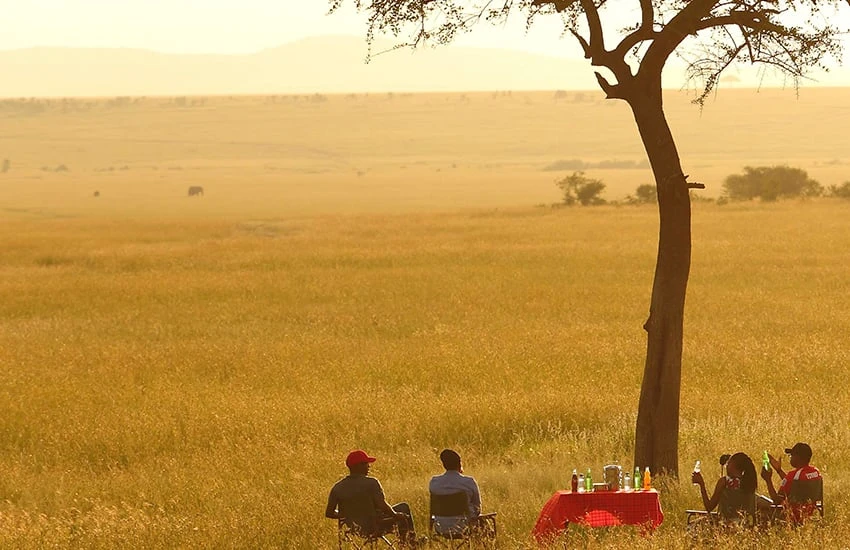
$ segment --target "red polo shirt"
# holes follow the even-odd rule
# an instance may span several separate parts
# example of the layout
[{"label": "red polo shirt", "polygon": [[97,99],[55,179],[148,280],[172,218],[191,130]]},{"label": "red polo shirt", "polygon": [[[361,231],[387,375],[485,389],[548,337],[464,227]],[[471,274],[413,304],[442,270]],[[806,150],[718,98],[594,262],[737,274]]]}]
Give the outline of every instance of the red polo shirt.
[{"label": "red polo shirt", "polygon": [[[807,464],[806,466],[793,470],[786,475],[780,486],[779,491],[788,497],[793,482],[798,481],[804,481],[821,479],[821,475],[817,468]],[[814,503],[802,503],[798,504],[791,504],[789,508],[791,513],[792,519],[795,524],[799,524],[814,513],[815,509]]]},{"label": "red polo shirt", "polygon": [[821,478],[821,474],[814,466],[806,465],[806,466],[793,470],[787,474],[780,484],[779,491],[785,494],[786,496],[790,494],[790,489],[794,480],[815,480]]}]

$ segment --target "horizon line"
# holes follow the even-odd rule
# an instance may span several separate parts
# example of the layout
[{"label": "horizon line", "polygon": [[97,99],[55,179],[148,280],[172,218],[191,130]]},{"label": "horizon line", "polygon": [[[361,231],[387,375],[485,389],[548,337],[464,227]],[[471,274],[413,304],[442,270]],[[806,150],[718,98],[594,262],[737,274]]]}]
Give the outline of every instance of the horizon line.
[{"label": "horizon line", "polygon": [[[0,96],[0,101],[60,100],[68,99],[91,100],[109,100],[117,98],[142,99],[172,98],[176,97],[197,98],[253,98],[291,96],[325,96],[378,95],[395,94],[403,96],[412,95],[451,95],[509,93],[556,93],[560,92],[573,93],[605,93],[599,88],[580,88],[574,89],[562,88],[513,89],[503,88],[501,89],[466,90],[383,90],[361,91],[331,91],[233,93],[219,92],[201,94],[195,93],[118,94],[100,95],[52,95]],[[757,93],[762,90],[781,90],[791,92],[796,91],[793,86],[766,85],[761,86],[726,86],[721,90],[740,92],[749,91]],[[819,86],[799,87],[817,91],[850,89],[850,85],[823,85]],[[693,91],[685,90],[680,87],[662,87],[663,91],[695,95]],[[609,99],[602,96],[600,99]]]}]

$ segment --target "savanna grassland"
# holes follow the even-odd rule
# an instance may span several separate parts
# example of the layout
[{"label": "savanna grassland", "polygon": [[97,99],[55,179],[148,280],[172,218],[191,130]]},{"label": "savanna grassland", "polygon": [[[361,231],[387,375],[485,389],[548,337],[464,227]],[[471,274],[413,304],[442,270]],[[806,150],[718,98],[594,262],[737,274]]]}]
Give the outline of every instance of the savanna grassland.
[{"label": "savanna grassland", "polygon": [[[553,203],[560,199],[554,181],[585,164],[588,176],[604,180],[608,200],[621,199],[652,179],[631,114],[622,102],[604,100],[600,91],[590,92],[517,92],[453,94],[399,94],[283,96],[0,100],[0,160],[9,159],[9,171],[0,175],[3,205],[24,208],[90,214],[128,216],[149,214],[182,218],[194,215],[262,216],[440,211],[446,208],[489,208]],[[824,186],[839,185],[850,178],[846,131],[850,124],[846,88],[789,90],[721,90],[700,112],[687,93],[668,92],[665,110],[681,151],[685,173],[708,186],[702,196],[720,196],[724,177],[748,166],[787,164],[805,169]],[[207,199],[202,204],[181,202],[189,185],[204,185]],[[101,194],[99,201],[85,200],[96,190]]]},{"label": "savanna grassland", "polygon": [[[549,494],[565,486],[571,469],[631,463],[633,431],[644,355],[644,330],[656,251],[657,213],[653,206],[537,207],[557,200],[556,173],[542,168],[561,159],[641,161],[641,153],[625,111],[585,95],[556,100],[549,94],[421,96],[55,100],[44,106],[4,103],[0,157],[11,159],[0,188],[0,548],[333,548],[336,524],[322,517],[328,489],[344,473],[344,454],[359,446],[380,458],[373,469],[391,501],[408,500],[420,530],[426,525],[427,478],[440,470],[436,454],[445,446],[456,448],[481,486],[485,510],[497,510],[502,548],[530,548],[530,529]],[[850,547],[850,388],[848,376],[850,201],[820,199],[772,203],[694,203],[693,260],[686,315],[680,456],[684,472],[699,458],[709,479],[718,473],[715,457],[724,452],[775,453],[799,440],[811,442],[825,478],[827,516],[819,528],[721,536],[705,543],[712,548]],[[814,120],[842,97],[835,90],[805,90],[798,103],[791,92],[735,92],[746,107],[709,106],[701,119],[695,108],[672,101],[670,118],[693,178],[714,185],[744,165],[788,163],[805,168],[825,185],[846,181],[847,156],[833,123]],[[579,534],[569,542],[588,547],[689,548],[683,510],[700,505],[697,490],[685,479],[661,485],[665,522],[650,539],[628,529]],[[636,169],[587,172],[608,182],[612,199],[649,179]],[[789,117],[765,117],[768,95]],[[188,199],[186,186],[203,184],[206,197]]]}]

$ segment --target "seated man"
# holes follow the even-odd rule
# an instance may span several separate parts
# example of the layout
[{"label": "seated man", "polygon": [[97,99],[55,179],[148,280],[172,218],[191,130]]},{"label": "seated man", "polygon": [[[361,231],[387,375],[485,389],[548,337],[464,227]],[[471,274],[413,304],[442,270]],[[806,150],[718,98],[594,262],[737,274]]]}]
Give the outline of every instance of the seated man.
[{"label": "seated man", "polygon": [[[822,479],[819,470],[810,464],[812,453],[811,447],[805,443],[797,443],[791,448],[786,448],[785,453],[789,455],[791,465],[794,469],[786,474],[781,467],[781,462],[769,454],[771,469],[767,470],[762,469],[762,477],[766,482],[770,498],[762,497],[760,501],[760,508],[768,507],[773,504],[785,504],[791,492],[792,487],[795,482],[806,481],[814,481]],[[814,511],[814,504],[810,503],[790,507],[793,521],[799,523],[811,515]],[[778,490],[773,487],[772,472],[774,468],[783,479]]]},{"label": "seated man", "polygon": [[376,478],[368,476],[370,465],[377,459],[360,450],[354,450],[347,456],[346,463],[350,473],[334,485],[330,492],[325,514],[327,518],[343,520],[363,536],[380,536],[390,532],[397,527],[401,543],[407,545],[415,545],[416,540],[411,512],[406,502],[390,506],[387,502],[381,485]]},{"label": "seated man", "polygon": [[[429,492],[435,495],[448,495],[465,491],[468,497],[468,514],[470,528],[477,529],[483,527],[478,525],[481,509],[481,500],[478,485],[473,477],[464,475],[460,455],[451,449],[444,449],[439,456],[446,473],[439,475],[433,476],[429,484]],[[453,532],[466,526],[467,519],[463,517],[453,517],[435,516],[435,529],[441,534]]]}]

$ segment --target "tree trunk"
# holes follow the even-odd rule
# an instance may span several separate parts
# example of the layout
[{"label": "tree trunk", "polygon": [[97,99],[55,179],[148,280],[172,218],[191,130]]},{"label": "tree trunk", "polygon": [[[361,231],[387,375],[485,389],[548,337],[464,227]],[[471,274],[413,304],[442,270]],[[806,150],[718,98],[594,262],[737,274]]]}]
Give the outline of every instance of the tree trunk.
[{"label": "tree trunk", "polygon": [[648,91],[644,89],[628,98],[656,181],[660,220],[659,245],[648,320],[643,327],[647,332],[647,351],[636,425],[635,466],[650,467],[653,474],[665,473],[674,476],[678,475],[678,441],[683,335],[684,304],[690,265],[691,243],[691,216],[689,190],[673,137],[664,115],[660,79]]}]

